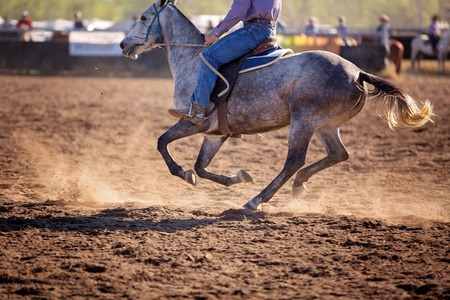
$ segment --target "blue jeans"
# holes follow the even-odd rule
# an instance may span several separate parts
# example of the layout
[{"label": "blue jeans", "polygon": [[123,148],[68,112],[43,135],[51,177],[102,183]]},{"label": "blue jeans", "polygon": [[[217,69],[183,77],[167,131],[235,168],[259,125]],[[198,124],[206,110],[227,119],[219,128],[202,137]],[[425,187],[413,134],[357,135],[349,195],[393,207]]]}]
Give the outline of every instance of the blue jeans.
[{"label": "blue jeans", "polygon": [[429,34],[428,36],[432,46],[433,52],[437,52],[437,45],[439,41],[439,36],[437,36],[433,34]]},{"label": "blue jeans", "polygon": [[[223,37],[204,51],[203,55],[208,62],[214,69],[218,70],[219,66],[229,62],[250,52],[256,48],[259,44],[268,38],[275,35],[275,28],[269,25],[255,23],[251,23]],[[217,76],[201,59],[201,64],[197,82],[197,86],[191,98],[195,103],[203,107],[207,107],[210,97],[210,95],[214,88]]]}]

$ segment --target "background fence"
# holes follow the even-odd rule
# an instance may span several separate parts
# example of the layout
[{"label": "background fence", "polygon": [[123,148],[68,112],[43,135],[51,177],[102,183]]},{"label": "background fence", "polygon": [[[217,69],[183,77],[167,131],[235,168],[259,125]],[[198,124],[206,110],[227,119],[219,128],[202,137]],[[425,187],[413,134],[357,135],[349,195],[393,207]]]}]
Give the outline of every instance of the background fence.
[{"label": "background fence", "polygon": [[94,75],[102,76],[115,75],[119,73],[124,76],[148,76],[169,77],[170,73],[164,51],[158,48],[142,55],[138,60],[134,60],[120,56],[112,57],[69,56],[69,43],[56,41],[44,42],[0,41],[0,72],[4,74],[28,74],[51,75],[63,74],[78,75]]},{"label": "background fence", "polygon": [[[55,38],[51,41],[41,42],[27,42],[15,40],[0,40],[0,73],[7,74],[29,74],[52,75],[62,74],[77,75],[106,76],[112,76],[120,74],[120,76],[161,77],[171,77],[164,50],[157,48],[148,53],[142,54],[139,59],[134,60],[120,56],[107,57],[97,56],[71,56],[69,52],[69,42],[67,38]],[[354,47],[345,47],[337,48],[338,54],[354,63],[359,67],[368,71],[379,71],[385,67],[384,60],[384,49],[374,44],[364,44]],[[393,38],[403,43],[405,49],[404,58],[409,60],[411,36],[394,36]]]}]

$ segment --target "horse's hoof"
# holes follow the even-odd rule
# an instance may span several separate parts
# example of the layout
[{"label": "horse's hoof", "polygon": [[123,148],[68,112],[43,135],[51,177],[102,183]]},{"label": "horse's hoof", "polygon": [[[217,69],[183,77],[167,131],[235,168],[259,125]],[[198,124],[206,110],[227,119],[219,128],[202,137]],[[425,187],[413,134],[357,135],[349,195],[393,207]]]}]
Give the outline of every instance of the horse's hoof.
[{"label": "horse's hoof", "polygon": [[292,193],[293,198],[297,198],[306,191],[306,186],[307,185],[303,184],[298,186],[293,186]]},{"label": "horse's hoof", "polygon": [[255,197],[255,198],[247,202],[243,207],[250,210],[255,211],[261,211],[261,207],[262,199],[261,201],[260,197]]},{"label": "horse's hoof", "polygon": [[183,175],[185,181],[195,186],[196,186],[197,182],[196,180],[196,176],[193,170],[189,169],[185,171]]},{"label": "horse's hoof", "polygon": [[247,183],[253,183],[254,181],[254,180],[250,174],[246,171],[241,169],[242,170],[238,170],[237,175],[240,181],[240,182]]}]

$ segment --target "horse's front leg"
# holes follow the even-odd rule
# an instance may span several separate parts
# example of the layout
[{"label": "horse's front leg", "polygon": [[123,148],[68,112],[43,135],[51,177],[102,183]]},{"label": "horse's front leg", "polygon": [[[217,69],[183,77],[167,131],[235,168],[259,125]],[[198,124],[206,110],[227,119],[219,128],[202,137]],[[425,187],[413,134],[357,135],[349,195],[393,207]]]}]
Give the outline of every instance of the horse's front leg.
[{"label": "horse's front leg", "polygon": [[201,126],[195,125],[188,121],[181,119],[158,139],[158,150],[161,154],[167,165],[172,175],[178,176],[187,182],[193,185],[196,185],[196,179],[194,171],[190,169],[185,170],[175,162],[170,153],[168,149],[168,144],[176,140],[186,137],[191,136],[195,134],[204,132],[208,129],[205,125]]},{"label": "horse's front leg", "polygon": [[239,183],[253,182],[253,178],[244,170],[239,170],[236,175],[229,175],[229,176],[217,174],[211,172],[206,169],[223,144],[228,138],[230,136],[221,136],[217,137],[205,136],[201,149],[194,168],[197,174],[201,177],[218,183],[226,186],[230,186],[234,184]]}]

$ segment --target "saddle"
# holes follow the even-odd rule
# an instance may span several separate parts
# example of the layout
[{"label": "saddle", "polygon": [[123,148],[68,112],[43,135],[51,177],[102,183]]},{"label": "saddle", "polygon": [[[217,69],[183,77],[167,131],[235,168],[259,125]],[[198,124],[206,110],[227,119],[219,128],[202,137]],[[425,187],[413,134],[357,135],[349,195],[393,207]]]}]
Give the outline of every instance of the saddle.
[{"label": "saddle", "polygon": [[222,134],[227,135],[233,135],[228,125],[227,115],[228,113],[225,105],[239,74],[247,72],[271,65],[275,63],[284,56],[288,54],[293,54],[292,50],[288,49],[283,49],[278,45],[277,38],[273,37],[265,40],[253,51],[245,55],[219,67],[218,72],[224,77],[222,78],[219,76],[216,81],[216,84],[210,97],[211,102],[215,103],[214,108],[205,116],[210,116],[216,109],[217,111],[219,123],[219,128]]}]

